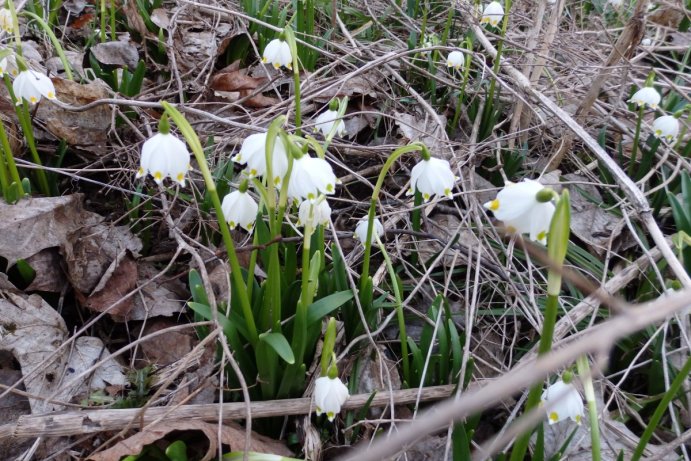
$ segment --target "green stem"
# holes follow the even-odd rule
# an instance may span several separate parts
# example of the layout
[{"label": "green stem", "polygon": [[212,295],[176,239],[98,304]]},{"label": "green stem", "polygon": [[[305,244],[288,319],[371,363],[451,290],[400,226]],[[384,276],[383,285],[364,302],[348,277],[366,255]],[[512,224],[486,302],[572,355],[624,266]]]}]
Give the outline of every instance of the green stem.
[{"label": "green stem", "polygon": [[16,50],[15,51],[18,56],[22,57],[21,35],[20,34],[17,14],[14,3],[13,1],[8,1],[7,3],[13,19],[14,38],[16,46]]},{"label": "green stem", "polygon": [[643,104],[639,109],[633,143],[629,168],[629,175],[632,179],[636,179],[632,176],[634,175],[637,155],[641,130],[643,116],[644,116],[645,107]]},{"label": "green stem", "polygon": [[591,453],[593,461],[601,461],[601,451],[600,434],[598,418],[598,413],[591,372],[586,356],[582,356],[577,359],[577,366],[579,375],[584,386],[586,401],[588,408],[590,428],[591,438]]},{"label": "green stem", "polygon": [[31,123],[30,115],[27,108],[27,101],[23,101],[15,108],[25,137],[34,162],[39,168],[36,169],[36,174],[41,192],[46,196],[50,196],[50,189],[47,177],[45,171],[42,167],[42,163],[36,147],[35,139],[33,133],[33,129]]},{"label": "green stem", "polygon": [[[503,52],[504,40],[508,26],[509,19],[509,15],[512,5],[512,0],[506,0],[505,6],[504,11],[505,9],[502,25],[502,29],[499,41],[498,42],[496,55],[494,59],[493,70],[493,75],[498,76],[500,69],[501,57]],[[491,108],[493,104],[496,82],[496,76],[491,81],[487,101]],[[488,113],[492,113],[491,109]]]},{"label": "green stem", "polygon": [[376,240],[383,255],[393,288],[396,303],[397,319],[399,327],[399,336],[401,351],[401,357],[403,372],[404,383],[410,384],[410,369],[408,351],[406,327],[402,303],[402,299],[396,275],[390,258],[383,244],[378,235],[375,235]]},{"label": "green stem", "polygon": [[[465,57],[463,76],[463,80],[460,91],[458,96],[456,108],[451,126],[451,134],[453,135],[458,127],[459,122],[465,96],[465,92],[469,78],[472,60],[472,54],[468,52]],[[468,38],[464,42],[466,49],[472,52],[472,43]]]},{"label": "green stem", "polygon": [[106,27],[106,6],[105,4],[106,0],[100,0],[100,37],[102,43],[106,42],[107,38]]},{"label": "green stem", "polygon": [[291,50],[292,60],[293,61],[292,66],[294,85],[295,109],[295,125],[296,129],[295,134],[299,136],[301,135],[301,103],[300,86],[299,63],[299,59],[297,49],[297,45],[294,33],[290,26],[287,26],[283,29]]},{"label": "green stem", "polygon": [[65,54],[62,46],[57,38],[49,26],[38,15],[24,10],[23,15],[27,16],[31,18],[39,24],[44,31],[48,36],[58,55],[62,63],[64,68],[65,74],[68,80],[74,80],[70,65]]},{"label": "green stem", "polygon": [[259,340],[254,318],[248,296],[246,283],[243,279],[240,265],[229,229],[221,208],[221,204],[213,177],[210,171],[199,139],[190,125],[181,113],[174,107],[165,101],[160,102],[179,128],[190,146],[199,166],[200,171],[204,179],[207,190],[211,197],[217,216],[219,227],[227,252],[231,269],[231,276],[233,280],[250,336],[249,341],[255,349]]},{"label": "green stem", "polygon": [[[21,178],[18,171],[12,152],[8,137],[5,129],[4,122],[0,121],[0,143],[2,147],[4,154],[4,158],[8,168],[11,181],[16,183],[21,189]],[[7,85],[9,83],[9,79],[5,75],[6,83]],[[9,84],[10,90],[11,92],[11,84]]]},{"label": "green stem", "polygon": [[638,443],[638,444],[630,461],[638,461],[642,456],[646,446],[650,440],[654,431],[656,430],[661,419],[672,400],[677,394],[679,390],[691,372],[691,358],[688,358],[683,367],[682,367],[659,403]]},{"label": "green stem", "polygon": [[412,143],[412,144],[396,149],[389,157],[382,168],[372,194],[370,204],[368,215],[368,224],[367,235],[364,243],[365,247],[363,265],[360,280],[360,289],[363,289],[369,274],[370,259],[372,242],[373,224],[376,208],[376,202],[387,173],[395,161],[403,155],[410,152],[426,149],[424,145],[420,143]]}]

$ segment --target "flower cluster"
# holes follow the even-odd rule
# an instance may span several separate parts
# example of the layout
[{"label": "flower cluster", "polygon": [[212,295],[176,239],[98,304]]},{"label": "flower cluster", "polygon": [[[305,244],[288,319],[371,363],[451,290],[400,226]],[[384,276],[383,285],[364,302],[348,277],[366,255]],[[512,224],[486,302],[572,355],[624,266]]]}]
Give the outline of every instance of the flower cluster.
[{"label": "flower cluster", "polygon": [[493,212],[495,217],[503,222],[509,231],[521,234],[526,233],[530,235],[530,239],[545,244],[551,221],[555,211],[555,207],[551,200],[547,201],[542,201],[538,199],[539,194],[545,189],[539,182],[527,179],[519,183],[507,183],[494,200],[485,203],[484,207]]}]

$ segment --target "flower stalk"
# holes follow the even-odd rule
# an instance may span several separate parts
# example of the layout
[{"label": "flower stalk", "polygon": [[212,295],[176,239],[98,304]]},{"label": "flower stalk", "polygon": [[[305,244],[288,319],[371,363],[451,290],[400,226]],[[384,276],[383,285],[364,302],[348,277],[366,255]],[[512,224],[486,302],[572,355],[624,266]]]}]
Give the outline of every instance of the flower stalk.
[{"label": "flower stalk", "polygon": [[[570,203],[569,192],[565,189],[557,203],[550,227],[548,243],[548,255],[552,265],[548,272],[547,297],[543,322],[543,327],[538,348],[538,355],[544,355],[551,351],[553,336],[558,311],[562,277],[561,272],[567,251],[570,232]],[[528,431],[519,437],[515,443],[511,454],[510,461],[524,461],[532,430]],[[542,382],[530,388],[525,408],[526,413],[540,404],[542,389]]]},{"label": "flower stalk", "polygon": [[645,105],[641,105],[638,110],[637,119],[631,154],[631,157],[628,174],[632,179],[634,175],[638,149],[641,132],[642,122],[644,115]]},{"label": "flower stalk", "polygon": [[600,433],[598,419],[598,413],[593,384],[591,371],[586,356],[582,356],[577,359],[577,367],[579,375],[584,387],[585,397],[588,409],[591,439],[591,453],[593,461],[601,461],[601,450]]},{"label": "flower stalk", "polygon": [[290,26],[286,26],[284,30],[285,37],[290,47],[293,62],[292,66],[294,85],[295,111],[295,119],[296,135],[301,136],[301,103],[300,86],[299,63],[299,59],[297,49],[297,45],[294,33]]},{"label": "flower stalk", "polygon": [[165,110],[176,124],[187,141],[197,162],[216,213],[219,227],[227,252],[231,269],[231,274],[245,319],[250,337],[249,340],[253,347],[256,347],[259,338],[247,292],[246,282],[243,278],[240,265],[229,229],[223,213],[221,203],[213,177],[210,171],[199,139],[190,125],[181,113],[169,103],[162,101],[161,103]]}]

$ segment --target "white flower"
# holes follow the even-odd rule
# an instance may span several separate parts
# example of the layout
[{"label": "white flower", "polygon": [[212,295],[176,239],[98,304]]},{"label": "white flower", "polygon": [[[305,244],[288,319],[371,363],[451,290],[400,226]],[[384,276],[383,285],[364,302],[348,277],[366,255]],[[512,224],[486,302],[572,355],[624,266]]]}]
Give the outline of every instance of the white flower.
[{"label": "white flower", "polygon": [[298,224],[304,226],[308,225],[313,228],[319,225],[328,225],[332,211],[325,197],[315,201],[306,200],[301,203],[298,212]]},{"label": "white flower", "polygon": [[527,179],[519,183],[507,183],[504,189],[499,192],[495,200],[485,203],[484,207],[492,211],[497,219],[501,220],[510,231],[522,234],[526,233],[530,234],[530,239],[545,244],[551,220],[555,210],[553,202],[539,202],[535,196],[544,188],[539,182]]},{"label": "white flower", "polygon": [[541,399],[544,405],[553,403],[548,410],[548,420],[550,425],[561,421],[569,417],[579,425],[584,415],[584,405],[581,396],[575,387],[571,384],[567,384],[560,380],[549,386],[543,393]]},{"label": "white flower", "polygon": [[465,63],[465,59],[463,53],[459,51],[452,51],[449,55],[447,59],[447,67],[452,67],[458,71]]},{"label": "white flower", "polygon": [[255,223],[258,209],[258,205],[250,195],[245,191],[236,190],[226,195],[223,200],[221,206],[223,214],[231,230],[239,225],[247,231],[252,231]]},{"label": "white flower", "polygon": [[262,59],[262,62],[266,63],[269,62],[277,69],[283,66],[292,71],[292,57],[290,47],[288,43],[280,39],[274,39],[265,47]]},{"label": "white flower", "polygon": [[313,396],[317,417],[325,412],[329,421],[333,421],[335,417],[341,410],[341,406],[345,403],[349,396],[348,389],[339,378],[332,379],[327,376],[319,377],[315,382],[315,386]]},{"label": "white flower", "polygon": [[652,40],[649,38],[643,38],[641,42],[641,46],[651,46],[652,44]]},{"label": "white flower", "polygon": [[[354,237],[358,239],[364,246],[366,241],[368,228],[368,219],[366,216],[364,219],[360,220],[356,226],[354,233]],[[384,233],[384,229],[381,223],[378,218],[374,218],[373,223],[373,229],[371,241],[373,245],[376,241],[376,236],[382,237]]]},{"label": "white flower", "polygon": [[[265,151],[266,147],[267,133],[258,133],[249,136],[244,140],[239,153],[231,159],[237,163],[247,163],[247,173],[250,178],[258,176],[263,176],[267,173],[266,164],[266,155]],[[277,136],[274,146],[274,150],[272,154],[272,169],[273,181],[275,185],[280,184],[288,169],[288,159],[285,146],[281,138]]]},{"label": "white flower", "polygon": [[408,195],[414,194],[415,190],[420,191],[424,200],[427,201],[434,195],[441,196],[452,197],[451,191],[457,178],[453,174],[448,161],[431,157],[427,160],[423,160],[413,167],[411,174],[411,180]]},{"label": "white flower", "polygon": [[136,176],[138,178],[151,174],[157,184],[161,184],[167,176],[184,187],[185,185],[185,175],[190,169],[190,154],[187,149],[185,143],[170,133],[165,134],[159,132],[146,141],[142,147],[141,161],[139,169]]},{"label": "white flower", "polygon": [[665,115],[654,120],[653,127],[654,136],[665,140],[669,143],[674,142],[679,134],[680,128],[679,120],[673,116],[669,115]]},{"label": "white flower", "polygon": [[13,82],[13,90],[17,99],[17,105],[21,105],[24,99],[32,104],[36,104],[40,100],[42,96],[51,100],[56,98],[54,85],[50,79],[45,75],[32,70],[25,70],[20,72]]},{"label": "white flower", "polygon": [[307,153],[301,157],[293,161],[292,170],[287,191],[288,197],[299,200],[305,199],[310,200],[315,200],[320,193],[327,195],[334,193],[337,180],[329,163],[324,159],[310,157]]},{"label": "white flower", "polygon": [[0,8],[0,28],[6,32],[11,34],[14,30],[14,23],[11,11],[6,8]]},{"label": "white flower", "polygon": [[661,100],[660,94],[652,87],[644,87],[639,90],[630,98],[628,102],[633,102],[639,107],[646,105],[654,109],[656,109]]},{"label": "white flower", "polygon": [[2,78],[5,73],[9,73],[12,77],[16,77],[18,74],[18,69],[15,56],[12,52],[6,56],[0,60],[0,78]]},{"label": "white flower", "polygon": [[616,9],[619,8],[623,4],[623,0],[607,0],[606,5],[608,4],[612,5],[612,7]]},{"label": "white flower", "polygon": [[338,120],[338,111],[334,110],[327,110],[318,116],[315,120],[315,130],[321,131],[324,136],[328,136],[332,131],[334,125],[336,125],[335,134],[342,137],[345,133],[345,125],[343,120]]},{"label": "white flower", "polygon": [[485,7],[480,23],[485,24],[487,23],[496,28],[498,24],[504,15],[504,10],[501,4],[497,1],[493,1]]}]

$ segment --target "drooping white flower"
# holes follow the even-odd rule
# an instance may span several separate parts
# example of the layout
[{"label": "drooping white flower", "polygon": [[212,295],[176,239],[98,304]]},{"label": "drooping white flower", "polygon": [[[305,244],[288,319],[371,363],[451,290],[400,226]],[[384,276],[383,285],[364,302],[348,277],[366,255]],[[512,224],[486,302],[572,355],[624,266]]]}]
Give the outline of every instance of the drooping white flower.
[{"label": "drooping white flower", "polygon": [[0,29],[8,33],[12,34],[14,30],[14,23],[11,11],[6,8],[0,8]]},{"label": "drooping white flower", "polygon": [[185,185],[185,175],[191,169],[190,162],[190,154],[187,149],[185,143],[172,134],[159,132],[146,141],[142,147],[140,166],[136,176],[138,178],[151,174],[157,184],[161,184],[167,176],[184,187]]},{"label": "drooping white flower", "polygon": [[252,197],[246,191],[236,190],[226,195],[223,200],[221,206],[223,214],[231,230],[239,225],[250,233],[255,223],[258,209],[258,205]]},{"label": "drooping white flower", "polygon": [[452,67],[457,70],[464,66],[465,62],[465,58],[462,52],[458,51],[453,51],[448,55],[447,62],[447,67]]},{"label": "drooping white flower", "polygon": [[413,195],[416,190],[420,191],[424,200],[427,201],[434,195],[441,196],[452,197],[452,189],[457,178],[453,174],[448,161],[431,157],[429,159],[420,161],[411,171],[411,175],[410,188],[407,195]]},{"label": "drooping white flower", "polygon": [[329,421],[333,421],[335,417],[341,410],[342,405],[345,403],[349,396],[348,389],[339,378],[331,378],[327,376],[319,377],[315,382],[315,386],[313,396],[317,416],[325,413]]},{"label": "drooping white flower", "polygon": [[265,48],[263,53],[262,62],[272,64],[277,69],[283,66],[292,71],[292,56],[289,44],[285,41],[280,39],[275,39],[269,42]]},{"label": "drooping white flower", "polygon": [[543,404],[551,407],[547,409],[548,415],[548,420],[550,425],[564,420],[570,418],[578,424],[580,424],[584,415],[584,406],[582,398],[576,388],[571,384],[564,383],[561,379],[544,389],[541,399]]},{"label": "drooping white flower", "polygon": [[306,200],[301,203],[298,212],[298,224],[304,226],[308,226],[314,228],[318,225],[328,225],[332,211],[325,197],[314,201]]},{"label": "drooping white flower", "polygon": [[329,195],[334,193],[337,179],[330,164],[326,160],[318,158],[310,157],[307,153],[298,159],[294,159],[287,192],[288,197],[297,200],[315,200],[319,194]]},{"label": "drooping white flower", "polygon": [[669,115],[665,115],[654,120],[653,125],[653,132],[655,137],[663,139],[669,143],[671,143],[675,141],[679,134],[680,128],[679,120],[673,116]]},{"label": "drooping white flower", "polygon": [[651,108],[656,109],[661,100],[660,94],[652,87],[645,87],[640,89],[630,98],[628,102],[634,103],[639,107],[646,105]]},{"label": "drooping white flower", "polygon": [[0,78],[2,78],[5,73],[9,73],[12,77],[16,77],[18,74],[18,68],[16,60],[14,53],[11,53],[6,56],[0,60]]},{"label": "drooping white flower", "polygon": [[45,97],[50,100],[55,99],[55,88],[51,80],[44,74],[31,70],[25,70],[20,72],[13,82],[13,90],[17,100],[17,105],[23,104],[24,99],[31,104],[35,104],[40,101],[41,97]]},{"label": "drooping white flower", "polygon": [[502,19],[504,15],[504,10],[501,4],[497,1],[493,1],[485,7],[480,23],[483,24],[490,24],[491,26],[496,27]]},{"label": "drooping white flower", "polygon": [[536,196],[545,187],[536,181],[527,179],[519,183],[507,183],[504,189],[500,191],[495,199],[484,204],[484,207],[492,211],[497,219],[502,221],[509,230],[521,234],[528,233],[531,240],[545,244],[551,221],[555,210],[553,202],[539,202]]},{"label": "drooping white flower", "polygon": [[[250,178],[266,175],[267,171],[266,164],[266,150],[267,133],[257,133],[249,136],[244,140],[239,153],[232,158],[235,163],[247,163],[247,173]],[[277,137],[274,145],[274,149],[272,155],[272,169],[273,181],[275,185],[280,184],[288,169],[288,160],[286,148],[281,138]]]},{"label": "drooping white flower", "polygon": [[[366,217],[357,223],[354,233],[354,237],[358,239],[364,247],[366,242],[368,227],[368,218]],[[384,233],[384,228],[379,219],[375,217],[373,221],[373,229],[371,241],[373,245],[376,241],[376,236],[382,237]]]},{"label": "drooping white flower", "polygon": [[653,45],[652,44],[652,40],[649,38],[645,38],[641,40],[641,46],[645,46],[645,47]]},{"label": "drooping white flower", "polygon": [[338,119],[338,110],[327,110],[318,116],[315,120],[315,130],[321,131],[324,136],[328,136],[331,132],[335,124],[335,134],[341,137],[345,134],[345,125],[342,119]]}]

